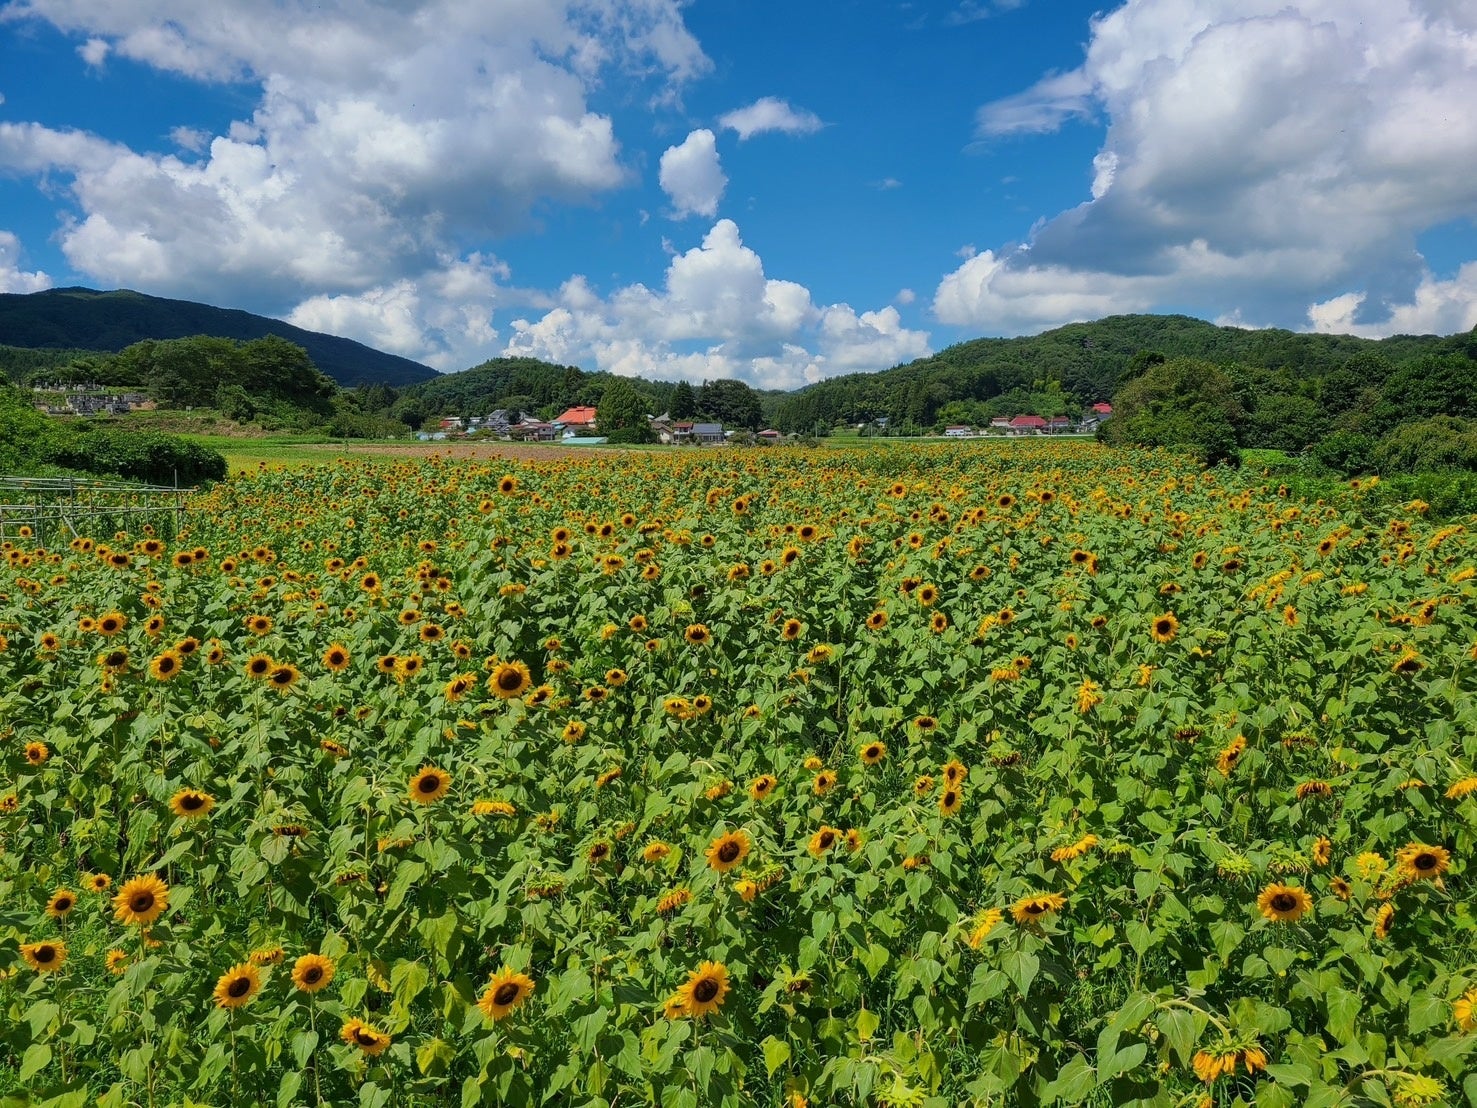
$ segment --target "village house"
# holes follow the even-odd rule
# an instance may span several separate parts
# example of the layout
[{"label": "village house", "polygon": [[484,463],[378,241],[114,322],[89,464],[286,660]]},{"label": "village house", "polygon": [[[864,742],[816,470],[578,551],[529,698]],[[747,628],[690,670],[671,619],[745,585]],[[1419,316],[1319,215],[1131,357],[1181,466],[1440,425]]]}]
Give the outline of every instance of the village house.
[{"label": "village house", "polygon": [[958,438],[971,437],[973,434],[973,429],[968,425],[950,425],[945,428],[943,433],[945,437]]},{"label": "village house", "polygon": [[554,425],[559,428],[563,437],[569,438],[594,435],[596,429],[597,409],[592,406],[576,406],[568,409],[553,421]]},{"label": "village house", "polygon": [[1043,433],[1049,424],[1042,416],[1031,414],[1021,414],[1010,420],[1009,425],[1010,433],[1014,435],[1026,435]]}]

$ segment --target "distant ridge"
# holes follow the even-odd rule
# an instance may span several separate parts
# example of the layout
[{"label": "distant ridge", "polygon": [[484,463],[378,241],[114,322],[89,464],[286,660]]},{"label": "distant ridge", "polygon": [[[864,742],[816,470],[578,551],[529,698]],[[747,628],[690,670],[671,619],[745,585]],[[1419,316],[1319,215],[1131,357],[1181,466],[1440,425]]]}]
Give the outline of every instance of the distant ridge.
[{"label": "distant ridge", "polygon": [[319,369],[344,387],[383,383],[397,387],[435,379],[440,374],[425,365],[347,339],[302,329],[281,321],[240,310],[220,308],[196,302],[155,297],[129,290],[103,291],[70,286],[28,294],[0,294],[0,344],[19,347],[93,350],[117,352],[139,341],[183,338],[201,335],[247,341],[273,334],[303,347]]}]

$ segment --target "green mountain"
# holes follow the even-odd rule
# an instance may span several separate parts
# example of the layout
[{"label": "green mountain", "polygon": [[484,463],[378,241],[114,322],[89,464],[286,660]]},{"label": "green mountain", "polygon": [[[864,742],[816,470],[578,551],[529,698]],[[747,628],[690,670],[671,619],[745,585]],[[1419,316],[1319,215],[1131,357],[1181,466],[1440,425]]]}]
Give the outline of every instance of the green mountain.
[{"label": "green mountain", "polygon": [[831,378],[792,394],[779,403],[773,418],[780,429],[797,431],[884,418],[895,426],[929,427],[942,419],[973,423],[991,414],[1012,415],[1026,410],[1049,416],[1043,407],[1080,405],[1110,399],[1124,381],[1141,370],[1143,360],[1187,358],[1285,374],[1300,380],[1316,380],[1336,370],[1370,368],[1381,378],[1389,368],[1425,355],[1477,354],[1477,333],[1449,336],[1395,336],[1378,341],[1348,336],[1223,327],[1182,315],[1124,315],[1060,327],[1030,337],[973,340],[951,346],[931,356],[884,371]]},{"label": "green mountain", "polygon": [[315,366],[339,384],[348,387],[378,383],[399,387],[437,378],[436,371],[411,360],[376,350],[351,340],[305,330],[277,320],[239,310],[219,308],[195,302],[154,297],[127,290],[104,292],[73,286],[29,294],[0,294],[0,344],[16,347],[116,352],[143,340],[175,339],[203,335],[245,341],[276,335],[305,349]]}]

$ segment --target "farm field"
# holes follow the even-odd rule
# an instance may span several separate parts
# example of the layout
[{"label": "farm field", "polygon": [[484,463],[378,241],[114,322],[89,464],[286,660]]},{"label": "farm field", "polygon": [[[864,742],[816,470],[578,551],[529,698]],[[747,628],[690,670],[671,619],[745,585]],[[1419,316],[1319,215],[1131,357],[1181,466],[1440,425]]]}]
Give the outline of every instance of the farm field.
[{"label": "farm field", "polygon": [[1086,441],[817,450],[549,453],[491,457],[356,457],[235,477],[200,498],[180,535],[108,534],[48,548],[12,541],[0,577],[0,1105],[312,1104],[827,1105],[1477,1105],[1477,922],[1471,866],[1477,823],[1477,546],[1468,528],[1353,485],[1322,501],[1299,501],[1253,472],[1204,471],[1170,454],[1111,451]]}]

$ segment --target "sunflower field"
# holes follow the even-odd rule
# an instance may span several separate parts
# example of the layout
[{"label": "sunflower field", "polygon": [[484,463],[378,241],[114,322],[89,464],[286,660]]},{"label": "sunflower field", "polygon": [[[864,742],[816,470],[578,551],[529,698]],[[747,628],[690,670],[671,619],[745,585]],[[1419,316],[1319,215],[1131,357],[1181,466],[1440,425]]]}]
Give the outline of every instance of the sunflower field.
[{"label": "sunflower field", "polygon": [[818,450],[610,453],[519,462],[388,459],[241,476],[198,498],[179,534],[110,533],[59,544],[7,541],[0,589],[0,1105],[343,1104],[778,1105],[1477,1105],[1477,533],[1357,485],[1316,504],[1245,474],[1078,442]]}]

